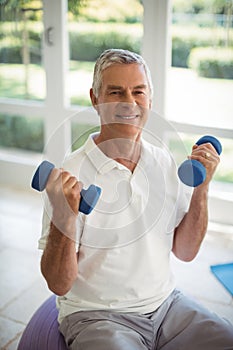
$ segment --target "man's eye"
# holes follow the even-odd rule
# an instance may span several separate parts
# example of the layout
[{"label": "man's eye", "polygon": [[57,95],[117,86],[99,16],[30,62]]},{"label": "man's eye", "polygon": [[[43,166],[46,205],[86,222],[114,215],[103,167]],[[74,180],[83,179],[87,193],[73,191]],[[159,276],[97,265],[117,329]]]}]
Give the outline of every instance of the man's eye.
[{"label": "man's eye", "polygon": [[137,95],[145,94],[144,93],[144,91],[138,90],[137,89],[134,93]]},{"label": "man's eye", "polygon": [[112,91],[111,90],[110,95],[117,95],[121,93],[120,91]]}]

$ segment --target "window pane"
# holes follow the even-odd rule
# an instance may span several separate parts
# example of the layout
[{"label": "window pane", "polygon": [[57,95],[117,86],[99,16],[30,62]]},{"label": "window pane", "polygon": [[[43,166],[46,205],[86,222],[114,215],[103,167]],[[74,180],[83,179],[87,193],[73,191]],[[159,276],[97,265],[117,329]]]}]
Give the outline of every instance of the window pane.
[{"label": "window pane", "polygon": [[[221,160],[213,179],[211,186],[212,188],[228,193],[229,196],[232,196],[233,188],[233,176],[232,161],[233,157],[232,140],[224,138],[218,138],[221,143],[222,147],[222,152],[220,158]],[[169,147],[178,166],[186,159],[187,159],[187,155],[191,154],[192,147],[195,142],[202,136],[200,135],[194,135],[179,133],[180,139],[182,140],[184,147],[181,148],[181,143],[174,138],[170,138]],[[184,149],[186,149],[188,153],[184,154]]]},{"label": "window pane", "polygon": [[89,90],[92,83],[92,77],[94,64],[97,58],[105,49],[112,48],[119,48],[128,49],[136,52],[140,52],[143,27],[142,28],[143,6],[139,0],[130,0],[122,1],[114,0],[110,2],[106,0],[89,0],[78,7],[78,5],[71,7],[72,4],[69,4],[69,31],[70,53],[70,67],[68,81],[68,95],[72,104],[86,106],[90,105]]},{"label": "window pane", "polygon": [[9,2],[5,5],[0,5],[1,14],[0,33],[0,78],[1,82],[0,87],[0,97],[4,97],[24,99],[43,100],[45,97],[45,77],[44,70],[42,66],[42,32],[43,28],[42,19],[42,1],[37,0],[23,5],[18,5],[14,8],[14,3]]},{"label": "window pane", "polygon": [[19,149],[36,152],[43,152],[44,144],[44,131],[42,118],[30,118],[22,116],[16,116],[12,115],[0,114],[0,148],[10,148]]},{"label": "window pane", "polygon": [[167,115],[169,119],[181,122],[227,128],[233,128],[233,106],[232,102],[233,90],[233,49],[232,6],[231,1],[223,1],[221,5],[217,6],[217,2],[204,1],[200,2],[195,1],[183,2],[177,0],[173,0],[172,48],[172,65],[168,75],[167,106]]}]

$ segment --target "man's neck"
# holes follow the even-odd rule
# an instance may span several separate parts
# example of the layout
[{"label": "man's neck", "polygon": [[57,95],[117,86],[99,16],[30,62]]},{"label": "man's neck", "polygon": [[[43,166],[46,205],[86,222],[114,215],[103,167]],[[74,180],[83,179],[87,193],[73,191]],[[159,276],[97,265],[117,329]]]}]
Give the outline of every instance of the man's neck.
[{"label": "man's neck", "polygon": [[123,138],[119,138],[105,139],[99,134],[94,141],[104,154],[108,157],[113,159],[121,164],[126,166],[132,173],[136,167],[140,157],[141,153],[141,139],[140,135],[136,140],[134,140]]}]

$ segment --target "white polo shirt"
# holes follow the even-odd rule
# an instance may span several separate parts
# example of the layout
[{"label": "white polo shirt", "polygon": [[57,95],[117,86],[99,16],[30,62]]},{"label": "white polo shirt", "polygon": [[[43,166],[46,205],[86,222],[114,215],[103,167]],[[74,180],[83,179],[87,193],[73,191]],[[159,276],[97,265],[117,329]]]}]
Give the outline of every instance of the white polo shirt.
[{"label": "white polo shirt", "polygon": [[[178,180],[176,166],[168,152],[152,145],[143,140],[142,145],[141,157],[133,173],[127,168],[114,160],[107,157],[96,145],[91,134],[83,147],[72,154],[64,163],[64,168],[72,173],[83,183],[86,189],[92,183],[102,188],[101,196],[94,210],[86,216],[80,212],[77,218],[77,231],[78,275],[70,291],[64,296],[58,297],[59,317],[59,323],[67,315],[74,312],[88,310],[113,310],[117,312],[134,312],[147,313],[156,310],[173,290],[175,286],[169,263],[169,258],[172,246],[174,229],[179,223],[188,209],[190,200],[190,191],[186,192],[186,187]],[[48,206],[44,212],[43,221],[42,237],[39,241],[39,248],[44,249],[49,230],[50,216]]]}]

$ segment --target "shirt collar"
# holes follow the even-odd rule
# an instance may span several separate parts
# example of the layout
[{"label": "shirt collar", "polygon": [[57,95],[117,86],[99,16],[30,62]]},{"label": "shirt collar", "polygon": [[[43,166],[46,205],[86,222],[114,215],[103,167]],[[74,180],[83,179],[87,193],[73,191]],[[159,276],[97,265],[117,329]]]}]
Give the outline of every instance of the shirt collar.
[{"label": "shirt collar", "polygon": [[[92,133],[94,134],[90,134],[85,144],[84,149],[87,156],[99,173],[103,174],[107,173],[113,169],[113,168],[117,168],[121,170],[125,170],[126,168],[118,162],[106,156],[95,143],[94,141],[94,137],[98,135],[98,133]],[[141,165],[145,163],[146,161],[146,153],[145,151],[147,143],[143,140],[142,141],[142,147],[141,156],[139,161]]]},{"label": "shirt collar", "polygon": [[108,172],[114,168],[117,167],[119,168],[118,163],[114,160],[106,156],[94,142],[94,137],[98,134],[96,133],[89,135],[84,147],[86,155],[95,167],[99,173],[103,174]]}]

